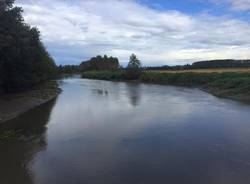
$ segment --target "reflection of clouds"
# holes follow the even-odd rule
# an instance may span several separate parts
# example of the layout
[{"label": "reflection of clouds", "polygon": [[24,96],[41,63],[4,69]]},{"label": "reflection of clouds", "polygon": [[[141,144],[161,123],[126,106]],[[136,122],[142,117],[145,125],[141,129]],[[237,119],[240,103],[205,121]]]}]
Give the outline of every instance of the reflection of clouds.
[{"label": "reflection of clouds", "polygon": [[[191,183],[189,179],[196,179],[203,183],[212,176],[201,177],[194,174],[193,170],[199,170],[199,173],[213,174],[210,170],[217,166],[217,161],[225,157],[223,148],[217,152],[210,152],[214,147],[213,143],[217,141],[214,134],[224,137],[226,134],[219,134],[221,122],[227,118],[220,115],[235,107],[229,103],[223,104],[215,98],[199,90],[156,85],[133,84],[121,83],[116,83],[105,81],[80,80],[75,83],[69,82],[64,85],[64,91],[60,96],[56,105],[53,110],[48,128],[48,142],[47,149],[36,158],[33,167],[35,175],[35,181],[47,183],[54,181],[60,181],[57,183],[75,183],[82,181],[89,183],[156,183],[162,183],[168,179],[173,179],[174,183]],[[97,95],[91,89],[103,89],[109,92],[109,96]],[[135,93],[138,99],[135,108],[131,107],[131,98]],[[223,177],[223,171],[215,176]],[[225,174],[231,171],[230,169],[224,170]],[[158,178],[157,182],[152,181],[154,177]],[[244,111],[244,120],[248,111]],[[238,108],[236,116],[240,114]],[[127,178],[132,180],[126,182]],[[178,177],[181,172],[182,177]]]},{"label": "reflection of clouds", "polygon": [[37,153],[46,149],[47,144],[46,129],[46,125],[49,119],[51,111],[54,105],[55,100],[52,101],[37,108],[27,113],[26,113],[15,119],[10,121],[2,126],[1,125],[1,130],[7,130],[15,128],[18,130],[21,129],[23,134],[22,140],[11,141],[1,142],[0,145],[1,152],[0,153],[0,183],[7,184],[23,183],[28,184],[33,184],[33,174],[30,169],[30,165]]},{"label": "reflection of clouds", "polygon": [[[87,134],[92,132],[94,129],[107,130],[110,126],[115,130],[113,133],[121,134],[119,130],[124,131],[128,131],[143,128],[141,127],[149,125],[156,120],[164,121],[172,119],[166,123],[182,122],[189,113],[194,108],[192,103],[184,103],[182,98],[179,98],[175,88],[167,87],[163,87],[166,90],[163,95],[158,86],[150,86],[139,84],[115,83],[104,81],[98,81],[98,85],[109,91],[109,96],[106,98],[100,98],[94,94],[92,89],[97,89],[95,83],[97,81],[92,81],[88,80],[87,83],[91,83],[87,87],[74,89],[74,85],[69,85],[59,101],[56,109],[55,107],[52,119],[52,123],[59,123],[63,131],[68,130],[64,133],[71,134],[71,131],[80,131],[85,130]],[[138,104],[138,108],[134,109],[129,104],[133,102]],[[75,130],[70,126],[74,126],[74,125],[80,128]],[[102,131],[103,134],[110,132],[108,131]],[[143,91],[143,100],[140,96]],[[67,121],[71,123],[63,123]],[[119,90],[115,91],[117,87]],[[137,96],[132,98],[131,96]]]},{"label": "reflection of clouds", "polygon": [[[190,103],[187,107],[180,104],[184,99],[171,98],[172,93],[159,95],[162,93],[158,87],[143,85],[120,83],[114,83],[103,81],[95,85],[95,81],[87,81],[88,85],[80,88],[73,85],[67,85],[59,99],[57,104],[53,111],[51,120],[48,131],[48,139],[51,140],[45,155],[41,153],[41,158],[35,162],[36,173],[41,173],[41,175],[47,173],[47,167],[54,169],[63,168],[57,172],[67,175],[64,170],[67,165],[68,176],[70,174],[69,167],[73,167],[75,174],[85,173],[86,176],[90,176],[97,172],[100,178],[105,174],[105,169],[109,174],[119,168],[116,164],[120,163],[122,158],[128,160],[127,156],[120,144],[124,139],[141,134],[152,126],[162,123],[169,124],[174,124],[182,121],[188,114],[192,108]],[[103,99],[101,96],[94,94],[92,89],[104,89],[109,91],[109,96]],[[56,162],[54,167],[44,162],[51,159],[51,163],[54,157],[64,162],[62,163]],[[131,108],[130,102],[136,104],[138,108]],[[132,95],[136,95],[136,100],[131,100]],[[176,90],[169,87],[169,91]],[[143,99],[139,96],[143,93]],[[151,94],[156,94],[153,98]],[[164,95],[165,98],[160,98]]]}]

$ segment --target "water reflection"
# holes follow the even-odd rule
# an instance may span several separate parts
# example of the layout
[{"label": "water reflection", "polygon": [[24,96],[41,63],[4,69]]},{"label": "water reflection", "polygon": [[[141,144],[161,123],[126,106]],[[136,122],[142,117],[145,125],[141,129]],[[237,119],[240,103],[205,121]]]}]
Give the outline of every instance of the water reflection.
[{"label": "water reflection", "polygon": [[141,84],[135,83],[126,83],[127,90],[128,94],[128,96],[130,100],[131,105],[135,107],[139,105],[141,98]]},{"label": "water reflection", "polygon": [[[201,184],[249,184],[250,178],[250,128],[249,117],[250,107],[241,104],[219,99],[197,89],[192,89],[155,85],[128,83],[116,83],[112,82],[76,79],[67,79],[62,83],[63,92],[59,97],[46,126],[47,118],[41,122],[40,131],[33,131],[34,126],[30,131],[38,136],[26,136],[32,138],[17,143],[1,144],[1,150],[8,150],[1,153],[1,171],[7,168],[7,175],[0,172],[0,183],[7,181],[11,183],[17,183],[14,177],[10,179],[11,174],[15,174],[20,181],[18,183],[36,183],[41,184],[54,183],[67,184],[71,183],[112,184],[139,184],[164,183],[178,184],[182,183]],[[31,121],[40,117],[39,113],[29,113]],[[27,121],[20,118],[20,122]],[[106,90],[109,95],[104,95]]]},{"label": "water reflection", "polygon": [[19,184],[21,183],[26,184],[33,184],[33,179],[32,172],[29,168],[29,165],[32,161],[35,156],[38,152],[46,149],[47,143],[46,129],[46,125],[49,119],[51,111],[56,101],[57,100],[53,100],[19,117],[5,124],[1,125],[0,130],[1,131],[13,130],[14,127],[17,130],[22,130],[22,136],[17,140],[4,140],[0,141],[0,184]]},{"label": "water reflection", "polygon": [[93,94],[104,95],[108,95],[108,91],[103,89],[92,89]]}]

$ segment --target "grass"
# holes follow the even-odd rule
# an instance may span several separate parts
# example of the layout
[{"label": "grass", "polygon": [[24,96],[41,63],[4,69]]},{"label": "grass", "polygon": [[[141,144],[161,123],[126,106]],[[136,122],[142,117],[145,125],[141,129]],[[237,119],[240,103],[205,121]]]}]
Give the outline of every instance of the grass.
[{"label": "grass", "polygon": [[13,140],[18,140],[22,135],[22,131],[24,130],[8,130],[10,131],[6,131],[0,132],[0,141]]},{"label": "grass", "polygon": [[[196,70],[178,71],[170,71],[172,72],[164,71],[147,71],[142,73],[138,81],[148,83],[153,83],[171,85],[187,86],[192,87],[192,86],[201,88],[214,94],[215,95],[239,100],[250,101],[250,68],[242,69],[238,68],[232,69],[232,67],[229,73],[229,69],[216,69]],[[92,71],[90,72],[86,72],[81,76],[84,78],[96,79],[105,80],[127,80],[126,76],[124,71]]]},{"label": "grass", "polygon": [[125,77],[125,72],[123,71],[87,71],[89,72],[85,72],[82,74],[82,78],[94,79],[107,80],[123,80],[127,77]]},{"label": "grass", "polygon": [[12,99],[15,98],[30,97],[43,99],[47,99],[52,96],[55,96],[55,94],[59,94],[61,91],[57,82],[55,81],[47,81],[45,82],[40,84],[33,87],[32,89],[16,93],[6,94],[4,96],[0,96],[0,98],[8,98]]},{"label": "grass", "polygon": [[233,99],[245,101],[250,101],[250,73],[246,72],[245,73],[241,72],[223,72],[215,73],[217,72],[211,73],[196,73],[192,72],[172,73],[150,72],[146,72],[141,76],[140,80],[143,82],[155,83],[172,85],[191,86],[195,86],[208,91],[217,96],[230,98]]},{"label": "grass", "polygon": [[[222,85],[224,81],[225,82],[231,82],[235,85],[237,84],[233,81],[242,82],[242,80],[246,81],[250,80],[250,73],[241,73],[233,72],[213,73],[197,73],[191,72],[171,73],[151,72],[146,72],[141,75],[140,80],[144,82],[163,83],[169,84],[190,85],[214,85],[218,84]],[[220,81],[222,82],[217,82]]]},{"label": "grass", "polygon": [[150,70],[146,72],[150,72],[165,73],[184,73],[188,72],[197,73],[231,73],[229,72],[236,73],[234,72],[239,73],[247,73],[249,72],[250,74],[250,68],[242,68],[238,67],[240,68],[221,68],[205,69],[194,69],[178,70]]}]

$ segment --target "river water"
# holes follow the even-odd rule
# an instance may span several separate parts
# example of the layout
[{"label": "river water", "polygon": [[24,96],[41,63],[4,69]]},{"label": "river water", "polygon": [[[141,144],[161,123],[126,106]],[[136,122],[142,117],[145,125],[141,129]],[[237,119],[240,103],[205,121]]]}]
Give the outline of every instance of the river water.
[{"label": "river water", "polygon": [[10,122],[7,126],[13,126],[23,130],[23,134],[19,140],[0,140],[0,184],[7,184],[144,184],[250,184],[250,105],[224,99],[220,99],[198,89],[156,85],[102,81],[74,78],[69,78],[59,81],[63,91],[58,98],[31,111]]}]

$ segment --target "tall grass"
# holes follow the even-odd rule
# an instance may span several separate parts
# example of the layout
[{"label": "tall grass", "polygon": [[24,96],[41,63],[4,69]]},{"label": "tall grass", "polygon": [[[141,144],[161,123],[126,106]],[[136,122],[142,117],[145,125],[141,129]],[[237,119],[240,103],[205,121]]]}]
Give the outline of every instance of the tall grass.
[{"label": "tall grass", "polygon": [[[159,72],[155,72],[143,72],[138,80],[139,81],[147,83],[152,83],[172,85],[189,86],[194,86],[209,90],[215,94],[227,97],[239,96],[243,96],[250,100],[250,72],[224,72],[220,73],[216,72],[212,73],[206,73],[208,72],[202,73],[189,72],[173,73]],[[127,80],[125,71],[93,71],[89,72],[85,72],[82,76],[84,78],[96,79],[109,80]]]},{"label": "tall grass", "polygon": [[237,84],[233,81],[241,82],[242,80],[246,81],[250,80],[250,73],[237,73],[233,72],[227,73],[195,73],[191,72],[181,73],[166,73],[150,72],[146,72],[141,75],[140,80],[144,82],[163,83],[168,84],[189,85],[222,85],[227,82],[231,82],[230,81],[235,85]]},{"label": "tall grass", "polygon": [[234,72],[228,73],[164,73],[152,72],[148,72],[141,75],[140,80],[143,82],[156,83],[173,85],[192,86],[197,86],[215,93],[216,94],[223,96],[233,97],[234,96],[243,96],[249,100],[250,100],[250,73],[238,73]]},{"label": "tall grass", "polygon": [[117,71],[91,71],[85,72],[82,74],[82,78],[94,79],[105,80],[124,80],[126,78],[125,73],[125,71],[115,70]]}]

